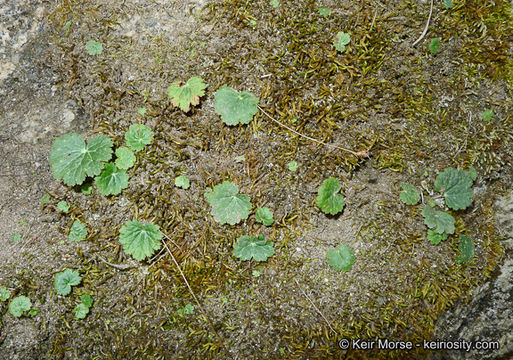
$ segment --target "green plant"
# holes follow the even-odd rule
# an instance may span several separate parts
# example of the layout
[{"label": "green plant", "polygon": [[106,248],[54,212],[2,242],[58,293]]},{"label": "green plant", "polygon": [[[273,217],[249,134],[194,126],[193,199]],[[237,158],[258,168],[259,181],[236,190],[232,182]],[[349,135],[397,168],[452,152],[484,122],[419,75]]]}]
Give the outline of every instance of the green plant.
[{"label": "green plant", "polygon": [[227,86],[223,86],[214,93],[214,108],[216,113],[221,116],[222,119],[225,124],[232,126],[240,124],[248,124],[253,118],[258,111],[257,105],[259,101],[258,97],[249,92],[243,92],[239,93],[233,89]]},{"label": "green plant", "polygon": [[278,0],[271,0],[270,3],[270,5],[274,8],[276,8],[280,6],[280,4]]},{"label": "green plant", "polygon": [[58,137],[53,141],[50,156],[51,169],[54,176],[58,180],[62,179],[66,185],[71,186],[82,184],[87,176],[95,176],[99,174],[105,165],[105,162],[109,161],[112,155],[112,142],[108,137],[101,135],[92,138],[87,145],[82,137],[75,133],[71,133]]},{"label": "green plant", "polygon": [[430,43],[429,48],[430,51],[432,55],[433,55],[437,54],[439,49],[440,41],[438,38],[433,38]]},{"label": "green plant", "polygon": [[93,40],[89,40],[86,44],[86,49],[89,55],[99,55],[102,53],[103,49],[103,47],[101,43]]},{"label": "green plant", "polygon": [[9,305],[9,312],[15,317],[20,317],[22,316],[24,312],[28,311],[31,307],[32,305],[31,301],[28,297],[24,296],[18,296],[11,300],[11,301]]},{"label": "green plant", "polygon": [[460,242],[459,247],[460,254],[458,258],[457,257],[457,262],[462,263],[467,263],[473,258],[474,254],[474,243],[472,238],[464,235],[460,234],[459,238]]},{"label": "green plant", "polygon": [[9,291],[5,286],[1,286],[3,287],[0,287],[0,301],[6,301],[11,295],[11,291]]},{"label": "green plant", "polygon": [[297,171],[298,167],[298,163],[296,161],[292,161],[290,162],[289,162],[287,166],[289,170],[293,172]]},{"label": "green plant", "polygon": [[74,271],[70,269],[65,270],[56,274],[54,281],[54,287],[59,295],[68,295],[71,291],[71,287],[80,284],[82,278],[81,277],[78,272]]},{"label": "green plant", "polygon": [[449,9],[453,7],[453,1],[451,0],[443,0],[443,4],[446,9]]},{"label": "green plant", "polygon": [[147,257],[153,256],[151,255],[162,246],[160,241],[163,235],[159,230],[159,226],[152,223],[143,224],[140,222],[135,220],[133,221],[127,221],[120,231],[120,235],[119,240],[122,245],[125,252],[131,255],[136,259],[140,261]]},{"label": "green plant", "polygon": [[340,31],[342,32],[338,32],[336,36],[334,41],[334,45],[337,51],[344,52],[346,49],[346,45],[350,43],[351,39],[350,35],[351,34]]},{"label": "green plant", "polygon": [[330,177],[324,181],[322,185],[319,189],[317,199],[317,204],[324,213],[328,214],[335,215],[342,211],[345,204],[344,197],[340,194],[341,186],[339,180],[333,177]]},{"label": "green plant", "polygon": [[152,130],[148,126],[141,124],[134,124],[129,127],[128,131],[125,135],[125,139],[126,143],[131,149],[135,151],[139,151],[143,149],[145,145],[148,145],[152,143],[154,134]]},{"label": "green plant", "polygon": [[133,151],[126,147],[121,147],[117,149],[116,150],[115,152],[116,156],[115,165],[120,169],[126,170],[133,166],[136,160],[136,159],[135,155]]},{"label": "green plant", "polygon": [[12,242],[17,243],[21,240],[21,233],[17,232],[15,233],[13,233],[11,238]]},{"label": "green plant", "polygon": [[434,231],[430,229],[428,229],[427,237],[429,241],[430,241],[432,245],[436,245],[440,243],[442,241],[447,239],[448,238],[448,234],[446,233],[439,234]]},{"label": "green plant", "polygon": [[89,310],[93,303],[93,301],[92,297],[88,294],[84,294],[82,295],[81,296],[81,303],[78,304],[74,309],[75,313],[75,317],[78,319],[84,319],[89,312]]},{"label": "green plant", "polygon": [[331,12],[328,8],[320,7],[318,8],[318,12],[321,16],[325,17],[329,17],[331,13]]},{"label": "green plant", "polygon": [[179,308],[176,312],[177,314],[182,315],[190,315],[194,313],[195,308],[192,304],[188,303],[188,304],[183,307],[184,308]]},{"label": "green plant", "polygon": [[138,114],[142,116],[144,116],[145,115],[147,111],[146,107],[139,107],[137,110]]},{"label": "green plant", "polygon": [[243,236],[239,237],[234,245],[233,255],[243,261],[249,260],[252,258],[256,261],[266,261],[270,257],[274,255],[274,243],[266,241],[263,235],[259,235],[258,237],[250,236]]},{"label": "green plant", "polygon": [[435,210],[432,206],[426,205],[422,211],[424,218],[425,223],[429,228],[434,230],[437,234],[442,234],[444,233],[449,234],[453,234],[455,229],[454,225],[455,221],[453,217],[449,214],[445,212]]},{"label": "green plant", "polygon": [[86,238],[88,232],[85,224],[78,220],[75,220],[72,225],[69,231],[68,238],[73,241],[80,241]]},{"label": "green plant", "polygon": [[175,186],[185,189],[187,189],[190,187],[190,183],[189,179],[185,176],[183,175],[181,175],[175,178]]},{"label": "green plant", "polygon": [[59,203],[58,201],[57,208],[58,210],[64,213],[66,213],[68,212],[70,207],[66,201],[60,201]]},{"label": "green plant", "polygon": [[270,226],[272,225],[274,221],[273,217],[273,213],[269,208],[265,207],[261,207],[256,210],[255,217],[256,221],[261,223],[266,226]]},{"label": "green plant", "polygon": [[95,183],[98,187],[101,193],[106,196],[109,195],[116,195],[120,193],[122,189],[128,188],[128,179],[129,177],[125,170],[118,169],[113,163],[107,163],[99,176],[95,177]]},{"label": "green plant", "polygon": [[482,120],[486,122],[490,121],[493,118],[494,114],[493,110],[489,109],[485,109],[481,114]]},{"label": "green plant", "polygon": [[180,82],[176,80],[172,85],[168,87],[168,96],[171,100],[172,104],[179,107],[182,111],[187,112],[189,111],[191,105],[199,105],[200,97],[204,95],[204,90],[207,86],[200,77],[191,77],[184,86],[179,86]]},{"label": "green plant", "polygon": [[401,182],[400,185],[403,190],[399,195],[402,202],[408,205],[415,205],[419,202],[420,198],[419,194],[417,190],[413,185]]},{"label": "green plant", "polygon": [[446,201],[446,205],[450,208],[456,210],[465,209],[472,203],[473,192],[471,188],[473,181],[477,175],[475,171],[466,171],[460,169],[448,168],[437,176],[434,184],[435,190],[442,193]]},{"label": "green plant", "polygon": [[342,243],[337,249],[332,249],[328,250],[326,257],[330,266],[337,271],[349,271],[355,261],[354,252],[352,248]]},{"label": "green plant", "polygon": [[40,200],[40,205],[44,205],[43,204],[50,201],[51,199],[50,195],[49,194],[45,194]]},{"label": "green plant", "polygon": [[211,191],[207,190],[205,196],[212,208],[211,214],[213,214],[214,220],[222,224],[227,224],[234,225],[242,220],[247,218],[252,207],[249,196],[238,194],[239,190],[238,186],[225,180],[223,183],[216,186]]}]

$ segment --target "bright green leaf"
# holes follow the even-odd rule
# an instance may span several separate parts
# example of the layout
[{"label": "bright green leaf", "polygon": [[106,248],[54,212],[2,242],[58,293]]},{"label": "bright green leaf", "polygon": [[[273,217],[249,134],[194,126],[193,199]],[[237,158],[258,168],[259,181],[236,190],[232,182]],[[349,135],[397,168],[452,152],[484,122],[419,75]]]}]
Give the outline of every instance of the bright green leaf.
[{"label": "bright green leaf", "polygon": [[274,8],[276,8],[280,6],[280,4],[278,0],[271,0],[270,3],[270,5]]},{"label": "bright green leaf", "polygon": [[86,44],[86,48],[89,55],[99,55],[102,53],[103,49],[102,43],[94,41],[95,40],[89,40]]},{"label": "bright green leaf", "polygon": [[337,271],[349,271],[355,261],[355,258],[353,249],[345,244],[341,244],[338,249],[332,249],[328,250],[327,255],[327,259],[330,266]]},{"label": "bright green leaf", "polygon": [[73,241],[80,241],[86,238],[88,232],[85,224],[78,220],[75,220],[71,227],[69,231],[68,238]]},{"label": "bright green leaf", "polygon": [[190,304],[185,305],[184,307],[177,310],[176,313],[180,315],[188,315],[193,314],[194,310],[195,309],[193,305],[189,303]]},{"label": "bright green leaf", "polygon": [[95,177],[95,183],[98,187],[101,193],[106,196],[111,194],[116,195],[120,193],[122,189],[128,188],[128,181],[129,177],[125,170],[118,169],[113,163],[107,163],[104,169],[99,176]]},{"label": "bright green leaf", "polygon": [[233,255],[243,261],[249,260],[252,258],[256,261],[266,261],[270,257],[274,255],[274,242],[267,242],[262,234],[257,237],[247,236],[243,236],[239,237],[233,247],[234,247]]},{"label": "bright green leaf", "polygon": [[400,185],[403,190],[400,194],[399,196],[402,202],[408,205],[413,205],[417,204],[420,199],[419,194],[417,190],[413,185],[401,182]]},{"label": "bright green leaf", "polygon": [[182,111],[187,112],[189,111],[191,105],[199,105],[200,97],[204,95],[204,89],[208,86],[206,86],[201,78],[197,77],[193,77],[188,80],[186,84],[180,87],[178,81],[174,82],[171,86],[168,87],[168,96],[171,100],[172,104],[179,107]]},{"label": "bright green leaf", "polygon": [[448,234],[446,233],[439,234],[434,231],[430,229],[428,229],[427,237],[428,239],[431,243],[433,245],[439,244],[442,240],[446,240],[448,238]]},{"label": "bright green leaf", "polygon": [[464,170],[451,168],[447,168],[443,172],[439,174],[435,180],[434,186],[435,190],[443,193],[448,207],[455,210],[464,209],[468,207],[472,202],[473,192],[471,188],[473,180],[470,172]]},{"label": "bright green leaf", "polygon": [[71,286],[75,286],[81,283],[81,277],[78,272],[74,271],[70,269],[65,270],[56,274],[54,281],[54,286],[56,290],[58,295],[68,295],[71,291]]},{"label": "bright green leaf", "polygon": [[297,171],[298,167],[298,163],[296,161],[292,161],[290,162],[289,162],[287,166],[289,170],[293,172]]},{"label": "bright green leaf", "polygon": [[175,178],[175,186],[185,189],[187,189],[190,187],[190,183],[189,179],[185,176],[183,175],[181,175]]},{"label": "bright green leaf", "polygon": [[11,292],[5,286],[1,286],[3,287],[0,287],[0,301],[5,301],[10,298]]},{"label": "bright green leaf", "polygon": [[68,212],[70,207],[66,201],[60,201],[59,203],[58,201],[57,208],[58,210],[64,213],[66,213]]},{"label": "bright green leaf", "polygon": [[81,193],[85,195],[90,195],[92,191],[92,184],[88,182],[83,184],[80,189]]},{"label": "bright green leaf", "polygon": [[238,194],[239,189],[236,185],[225,180],[223,183],[214,187],[213,191],[204,193],[207,200],[212,207],[211,213],[214,217],[214,220],[222,224],[228,224],[233,225],[247,218],[252,207],[249,196]]},{"label": "bright green leaf", "polygon": [[443,0],[444,7],[447,9],[449,9],[453,7],[453,1],[451,0]]},{"label": "bright green leaf", "polygon": [[50,160],[52,172],[56,179],[62,179],[66,185],[71,186],[83,183],[86,176],[94,176],[99,174],[103,168],[105,162],[109,161],[112,155],[112,142],[108,137],[101,135],[92,138],[87,145],[81,135],[72,133],[57,137],[53,142],[50,154]]},{"label": "bright green leaf", "polygon": [[116,157],[115,165],[120,169],[126,170],[133,166],[136,160],[136,159],[135,155],[133,151],[126,147],[121,147],[117,149],[115,153],[117,158]]},{"label": "bright green leaf", "polygon": [[28,315],[32,317],[37,315],[40,311],[40,309],[38,308],[33,308],[29,311]]},{"label": "bright green leaf", "polygon": [[350,43],[351,38],[349,33],[342,32],[338,32],[334,41],[334,45],[337,51],[344,52],[346,48],[345,46]]},{"label": "bright green leaf", "polygon": [[339,180],[333,177],[331,177],[324,181],[322,185],[319,189],[317,199],[317,204],[324,213],[334,215],[342,211],[345,204],[344,197],[338,192],[342,189]]},{"label": "bright green leaf", "polygon": [[21,233],[17,232],[18,233],[13,233],[11,238],[14,243],[18,243],[21,239]]},{"label": "bright green leaf", "polygon": [[143,115],[142,116],[146,114],[147,110],[146,107],[139,107],[137,110],[139,115]]},{"label": "bright green leaf", "polygon": [[138,221],[127,221],[120,231],[120,236],[119,240],[122,245],[125,252],[132,255],[136,259],[140,261],[147,257],[152,256],[156,250],[157,250],[162,246],[160,241],[163,235],[159,230],[159,226],[151,223],[144,225]]},{"label": "bright green leaf", "polygon": [[75,313],[75,317],[78,319],[84,319],[89,312],[89,307],[84,304],[85,303],[79,303],[74,309]]},{"label": "bright green leaf", "polygon": [[474,256],[474,243],[472,238],[467,236],[461,235],[461,233],[459,237],[460,241],[459,248],[460,254],[456,261],[459,263],[468,263]]},{"label": "bright green leaf", "polygon": [[50,195],[49,194],[45,194],[45,196],[44,194],[40,201],[40,205],[44,204],[45,203],[50,201],[51,199]]},{"label": "bright green leaf", "polygon": [[9,312],[15,317],[21,317],[25,311],[27,311],[31,308],[32,304],[30,299],[28,297],[24,296],[17,296],[10,302],[9,307]]},{"label": "bright green leaf", "polygon": [[134,124],[129,127],[129,131],[125,135],[125,139],[127,144],[131,149],[135,151],[139,151],[143,149],[145,145],[148,145],[152,143],[154,134],[152,130],[148,126],[141,124]]},{"label": "bright green leaf", "polygon": [[433,55],[437,54],[439,49],[440,41],[438,38],[433,38],[430,43],[429,48],[430,51],[432,55]]},{"label": "bright green leaf", "polygon": [[261,223],[266,226],[268,226],[272,225],[274,221],[273,217],[273,213],[269,208],[265,207],[261,207],[256,210],[256,214],[255,215],[256,221]]},{"label": "bright green leaf", "polygon": [[93,301],[92,297],[88,294],[84,294],[80,297],[83,304],[88,307],[91,307],[93,303]]},{"label": "bright green leaf", "polygon": [[493,118],[494,114],[493,110],[489,109],[487,109],[483,111],[481,115],[483,121],[487,122],[491,120]]},{"label": "bright green leaf", "polygon": [[261,272],[257,270],[253,270],[252,272],[252,276],[254,277],[258,277],[261,276]]},{"label": "bright green leaf", "polygon": [[422,214],[425,219],[425,223],[430,229],[434,229],[435,233],[442,234],[444,233],[449,234],[453,234],[455,229],[454,225],[455,221],[453,217],[449,214],[441,211],[437,211],[432,207],[428,205],[422,210]]},{"label": "bright green leaf", "polygon": [[331,12],[328,8],[320,7],[318,8],[318,12],[321,16],[325,17],[329,17],[331,13]]},{"label": "bright green leaf", "polygon": [[259,100],[256,96],[249,92],[243,92],[239,93],[235,90],[227,86],[223,86],[214,93],[214,108],[216,113],[221,116],[224,123],[231,126],[241,124],[248,124],[253,118],[258,111],[257,105]]}]

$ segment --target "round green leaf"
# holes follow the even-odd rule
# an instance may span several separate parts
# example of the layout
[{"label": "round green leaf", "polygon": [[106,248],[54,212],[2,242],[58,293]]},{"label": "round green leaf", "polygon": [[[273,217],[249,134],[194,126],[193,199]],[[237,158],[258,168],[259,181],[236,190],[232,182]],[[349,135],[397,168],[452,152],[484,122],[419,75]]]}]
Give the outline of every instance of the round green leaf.
[{"label": "round green leaf", "polygon": [[73,241],[80,241],[86,238],[88,232],[86,228],[86,225],[78,220],[75,220],[71,227],[69,231],[68,238]]},{"label": "round green leaf", "polygon": [[57,205],[57,209],[64,213],[67,213],[69,210],[69,206],[67,202],[65,201],[59,201]]},{"label": "round green leaf", "polygon": [[247,236],[243,236],[239,237],[233,247],[234,247],[233,255],[243,261],[249,260],[252,258],[256,261],[266,261],[270,257],[274,255],[274,242],[267,242],[262,234],[257,237]]},{"label": "round green leaf", "polygon": [[22,296],[17,296],[10,302],[9,307],[9,312],[15,317],[21,317],[25,311],[28,311],[31,307],[32,306],[31,301],[28,297]]},{"label": "round green leaf", "polygon": [[190,187],[190,183],[189,179],[185,176],[183,175],[181,175],[175,178],[175,186],[185,189],[187,189]]},{"label": "round green leaf", "polygon": [[89,312],[89,307],[82,303],[79,303],[74,309],[75,313],[75,317],[78,319],[84,319]]},{"label": "round green leaf", "polygon": [[259,100],[256,96],[249,92],[243,92],[239,93],[233,89],[227,86],[223,86],[214,93],[214,99],[215,97],[214,106],[215,112],[220,115],[224,123],[231,126],[241,124],[248,124],[253,118],[258,111],[257,105]]},{"label": "round green leaf", "polygon": [[202,78],[196,77],[191,77],[184,86],[180,86],[178,81],[174,82],[171,86],[168,87],[168,96],[171,100],[172,104],[179,107],[182,111],[187,112],[189,111],[191,105],[199,105],[200,97],[204,95],[204,90],[207,86],[204,83]]},{"label": "round green leaf", "polygon": [[86,48],[89,55],[99,55],[102,53],[103,49],[103,47],[101,43],[93,40],[89,40],[86,44]]},{"label": "round green leaf", "polygon": [[339,193],[341,186],[339,180],[333,177],[330,177],[323,182],[322,186],[318,189],[317,203],[320,208],[324,213],[334,215],[342,211],[345,204],[344,197]]},{"label": "round green leaf", "polygon": [[83,304],[88,307],[91,307],[93,303],[93,301],[92,297],[88,294],[84,294],[80,297]]},{"label": "round green leaf", "polygon": [[56,274],[54,282],[54,286],[56,290],[58,295],[68,295],[71,291],[71,286],[75,286],[81,283],[81,278],[79,273],[70,269],[66,269],[66,270]]},{"label": "round green leaf", "polygon": [[413,185],[401,182],[400,185],[403,190],[400,194],[399,196],[402,202],[408,205],[413,205],[417,204],[420,199],[419,194],[417,190]]},{"label": "round green leaf", "polygon": [[121,147],[117,149],[115,153],[117,158],[115,162],[115,165],[120,169],[124,169],[124,170],[128,169],[133,166],[136,160],[136,159],[135,155],[133,151],[126,147]]},{"label": "round green leaf", "polygon": [[147,257],[152,256],[154,252],[161,247],[160,241],[163,235],[159,230],[159,226],[149,223],[144,225],[138,221],[127,221],[120,231],[120,236],[119,240],[122,245],[125,252],[131,255],[136,259],[140,261]]},{"label": "round green leaf", "polygon": [[471,204],[473,196],[473,192],[471,188],[473,181],[473,175],[471,172],[459,169],[447,168],[436,177],[434,185],[435,190],[443,193],[448,207],[455,210],[465,209]]},{"label": "round green leaf", "polygon": [[334,45],[337,51],[344,52],[346,48],[345,45],[349,44],[349,43],[351,39],[350,34],[343,32],[338,32],[334,41]]},{"label": "round green leaf", "polygon": [[349,271],[351,268],[355,260],[354,252],[352,248],[344,244],[341,244],[338,249],[332,249],[328,250],[327,255],[327,259],[330,266],[337,271]]},{"label": "round green leaf", "polygon": [[213,191],[205,193],[205,195],[212,208],[211,212],[214,217],[214,220],[222,224],[228,224],[233,225],[248,217],[252,206],[249,196],[238,194],[239,190],[237,186],[230,182],[226,181],[221,184],[214,187]]},{"label": "round green leaf", "polygon": [[0,287],[0,301],[5,301],[10,298],[11,292],[5,286],[1,286],[3,287]]},{"label": "round green leaf", "polygon": [[290,162],[289,162],[287,166],[289,170],[293,172],[297,171],[298,167],[298,163],[296,161],[292,161]]},{"label": "round green leaf", "polygon": [[455,221],[453,217],[449,214],[441,211],[437,211],[432,207],[428,205],[422,210],[422,214],[425,219],[425,223],[430,229],[434,229],[435,233],[442,234],[444,233],[449,234],[453,234],[455,229]]},{"label": "round green leaf", "polygon": [[111,194],[116,195],[120,193],[122,189],[128,188],[128,181],[129,177],[126,171],[118,169],[113,163],[107,163],[104,169],[99,176],[95,177],[95,183],[99,188],[101,193],[106,196]]},{"label": "round green leaf", "polygon": [[257,209],[255,215],[256,221],[261,223],[266,226],[270,226],[272,225],[274,221],[273,216],[273,212],[267,207],[262,207]]},{"label": "round green leaf", "polygon": [[143,149],[145,145],[148,145],[152,143],[154,134],[152,130],[148,126],[141,124],[134,124],[129,127],[129,131],[125,135],[125,139],[127,144],[131,149],[135,151],[139,151]]}]

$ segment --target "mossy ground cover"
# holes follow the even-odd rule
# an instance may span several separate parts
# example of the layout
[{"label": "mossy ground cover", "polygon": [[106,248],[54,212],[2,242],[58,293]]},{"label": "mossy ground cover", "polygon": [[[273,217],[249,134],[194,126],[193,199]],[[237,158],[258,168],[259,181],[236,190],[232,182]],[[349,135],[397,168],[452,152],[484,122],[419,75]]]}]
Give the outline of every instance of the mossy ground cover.
[{"label": "mossy ground cover", "polygon": [[[332,14],[322,17],[315,2],[280,1],[277,8],[265,1],[230,0],[213,2],[157,3],[142,7],[135,1],[61,1],[49,15],[54,47],[52,64],[62,75],[61,83],[91,117],[91,133],[108,135],[119,147],[130,124],[143,123],[155,130],[154,142],[138,155],[127,189],[117,196],[104,197],[95,189],[90,196],[63,186],[47,190],[53,199],[42,206],[42,212],[53,212],[58,201],[65,200],[73,206],[57,225],[64,234],[76,218],[88,225],[87,240],[79,244],[67,264],[81,271],[83,286],[65,302],[73,303],[83,291],[94,295],[95,303],[85,321],[74,321],[71,313],[58,314],[57,329],[44,350],[54,358],[75,358],[87,354],[106,359],[133,358],[418,358],[427,355],[420,349],[407,352],[344,352],[336,345],[341,338],[353,338],[421,341],[430,337],[436,317],[491,275],[502,254],[493,221],[493,201],[513,180],[509,165],[513,161],[511,99],[513,66],[509,39],[513,36],[510,4],[506,1],[457,1],[449,11],[437,4],[425,39],[413,47],[425,24],[430,6],[420,2],[402,1],[384,6],[377,2],[323,2]],[[456,233],[437,247],[429,244],[419,207],[405,206],[399,199],[400,181],[430,187],[437,173],[449,166],[467,168],[474,165],[479,175],[472,207],[456,214]],[[190,314],[179,311],[189,304],[196,305],[176,267],[164,250],[140,264],[122,252],[118,239],[120,226],[133,218],[158,224],[167,237],[163,240],[175,256],[206,313],[197,308]],[[238,226],[221,225],[212,220],[204,192],[225,180],[234,181],[256,206],[273,209],[276,223],[267,229],[252,217]],[[261,111],[248,126],[227,127],[213,110],[213,93],[223,85],[256,94],[265,113],[304,135],[357,152],[369,152],[367,157],[309,141],[278,125]],[[260,233],[276,244],[276,255],[264,263],[242,262],[232,256],[232,246],[237,236]],[[186,113],[172,106],[165,89],[176,80],[184,81],[200,75],[208,86],[200,104]],[[316,190],[329,175],[340,179],[346,203],[343,215],[325,216],[315,205]],[[329,268],[324,255],[343,241],[355,249],[356,260],[350,272],[338,273]],[[457,264],[459,234],[468,234],[476,240],[476,258],[467,265]],[[351,33],[351,41],[342,53],[333,48],[333,40],[338,31]],[[84,46],[91,38],[103,44],[103,53],[89,56]],[[40,296],[49,289],[35,286],[28,277],[24,283],[26,294]],[[184,191],[173,184],[178,175],[188,176],[192,186]],[[427,47],[434,36],[440,38],[439,52],[434,56]],[[479,114],[490,107],[496,115],[485,123]],[[287,170],[289,161],[298,161],[298,171]],[[146,107],[144,115],[136,109]]]}]

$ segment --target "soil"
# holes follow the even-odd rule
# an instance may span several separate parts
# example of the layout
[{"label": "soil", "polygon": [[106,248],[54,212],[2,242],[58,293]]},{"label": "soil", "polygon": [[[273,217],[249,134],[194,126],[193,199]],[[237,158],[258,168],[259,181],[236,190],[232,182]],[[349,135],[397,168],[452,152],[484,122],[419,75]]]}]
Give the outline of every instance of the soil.
[{"label": "soil", "polygon": [[[208,1],[114,0],[110,1],[24,0],[0,3],[0,106],[2,170],[0,176],[0,286],[11,292],[8,300],[0,302],[0,359],[389,359],[500,359],[513,354],[512,322],[496,314],[508,314],[512,286],[513,198],[513,114],[512,4],[506,1],[456,0],[451,10],[436,2],[426,35],[416,46],[411,45],[422,35],[430,10],[430,2],[330,1],[276,1]],[[137,154],[127,188],[117,195],[102,195],[91,177],[85,183],[93,185],[90,195],[55,178],[48,158],[55,138],[73,132],[89,140],[99,134],[110,137],[114,150],[125,144],[125,132],[137,122],[154,130],[154,140]],[[254,206],[249,217],[232,226],[214,221],[205,193],[224,181],[234,182]],[[432,185],[438,174],[448,167],[477,170],[471,207],[450,211]],[[248,125],[227,126],[214,110],[215,93],[223,84],[259,97],[259,111]],[[164,235],[160,249],[152,256],[137,262],[119,243],[119,233],[126,220],[156,223]],[[437,246],[430,243],[421,210],[432,201],[455,218],[455,232]],[[166,90],[175,80],[184,83],[193,76],[201,77],[208,86],[199,103],[186,112],[172,105]],[[274,244],[275,254],[264,262],[242,261],[233,256],[233,245],[241,235],[261,235]],[[339,179],[346,204],[342,212],[332,216],[321,211],[316,200],[319,187],[330,177]],[[497,341],[501,348],[484,351],[428,350],[423,340]],[[349,271],[336,271],[329,265],[325,254],[343,244],[353,248],[355,261]],[[374,341],[412,341],[413,350],[343,348],[344,340]],[[55,275],[68,268],[77,271],[82,279],[67,296],[56,294]],[[416,205],[405,205],[399,198],[402,182],[415,185],[423,196]],[[8,306],[20,295],[30,298],[33,311],[14,318]],[[461,236],[471,236],[475,254],[469,262],[459,262]],[[267,227],[255,221],[255,208],[265,206],[273,210],[275,223]],[[69,229],[77,219],[87,225],[87,238],[78,242],[68,239]],[[85,319],[77,319],[74,310],[86,293],[95,300]],[[337,51],[332,43],[339,30],[352,34],[345,51]],[[102,53],[90,55],[85,44],[91,40],[102,43]],[[182,190],[173,183],[178,175],[187,175],[192,186]],[[433,37],[441,39],[438,52],[428,50]],[[481,119],[484,109],[494,110],[492,120]],[[68,213],[57,209],[62,200],[71,205]],[[331,10],[329,17],[318,13],[320,5]],[[298,161],[298,171],[288,169],[289,161]]]}]

